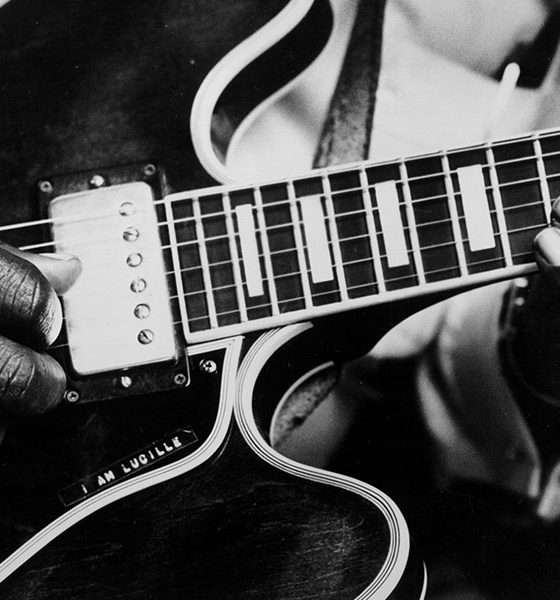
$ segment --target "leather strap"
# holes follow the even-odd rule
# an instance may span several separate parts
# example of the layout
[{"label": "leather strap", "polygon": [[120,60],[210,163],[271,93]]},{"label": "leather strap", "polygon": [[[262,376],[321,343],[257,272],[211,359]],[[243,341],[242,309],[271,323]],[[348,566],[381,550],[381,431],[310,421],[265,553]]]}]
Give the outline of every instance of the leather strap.
[{"label": "leather strap", "polygon": [[313,166],[318,167],[367,159],[369,150],[381,56],[383,18],[386,0],[360,0],[354,24],[342,68],[321,136]]}]

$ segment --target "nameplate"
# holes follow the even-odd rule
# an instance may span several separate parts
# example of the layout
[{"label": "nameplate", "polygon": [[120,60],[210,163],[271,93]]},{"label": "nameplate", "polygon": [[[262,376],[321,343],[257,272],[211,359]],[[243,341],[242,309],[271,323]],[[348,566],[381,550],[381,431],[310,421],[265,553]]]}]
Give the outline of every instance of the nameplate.
[{"label": "nameplate", "polygon": [[199,439],[191,428],[184,428],[126,457],[103,469],[98,471],[79,481],[59,491],[58,495],[65,506],[70,506],[116,484],[125,479],[145,470],[155,464],[162,461],[196,443]]}]

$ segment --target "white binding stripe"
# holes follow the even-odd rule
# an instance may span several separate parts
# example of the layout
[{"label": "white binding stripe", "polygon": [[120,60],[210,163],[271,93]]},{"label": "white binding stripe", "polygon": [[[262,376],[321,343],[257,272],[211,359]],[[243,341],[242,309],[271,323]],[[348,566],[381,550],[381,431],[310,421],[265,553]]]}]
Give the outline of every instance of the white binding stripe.
[{"label": "white binding stripe", "polygon": [[333,280],[334,276],[328,244],[327,230],[325,224],[325,216],[322,208],[320,196],[309,196],[300,199],[300,203],[308,257],[311,272],[311,276],[313,283],[319,283]]},{"label": "white binding stripe", "polygon": [[457,171],[465,218],[470,250],[477,251],[492,248],[496,245],[485,186],[482,165],[473,165],[466,167],[459,167]]},{"label": "white binding stripe", "polygon": [[252,206],[248,204],[242,204],[235,208],[240,239],[241,253],[245,272],[247,289],[250,297],[255,297],[262,296],[264,292],[263,286],[262,275],[259,260],[256,232],[252,211]]},{"label": "white binding stripe", "polygon": [[409,259],[405,235],[399,207],[399,199],[395,181],[386,181],[374,185],[375,192],[381,225],[382,233],[386,251],[388,264],[392,268],[409,264]]},{"label": "white binding stripe", "polygon": [[195,357],[224,347],[225,351],[220,391],[220,399],[214,423],[208,437],[195,452],[181,459],[126,480],[92,496],[65,512],[36,534],[0,563],[0,583],[7,577],[49,543],[78,522],[109,504],[157,484],[164,482],[188,472],[212,458],[216,454],[227,435],[230,425],[234,400],[237,369],[241,352],[242,338],[237,337],[189,348],[189,356]]}]

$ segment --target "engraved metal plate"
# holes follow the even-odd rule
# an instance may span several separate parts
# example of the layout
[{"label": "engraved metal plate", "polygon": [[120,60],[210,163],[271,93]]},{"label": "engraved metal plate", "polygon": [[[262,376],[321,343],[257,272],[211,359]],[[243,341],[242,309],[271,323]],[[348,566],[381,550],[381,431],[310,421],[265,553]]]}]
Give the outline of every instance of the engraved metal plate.
[{"label": "engraved metal plate", "polygon": [[83,270],[77,282],[63,298],[70,355],[74,369],[78,374],[87,375],[174,359],[176,351],[165,271],[151,187],[145,183],[136,182],[59,196],[51,202],[49,210],[52,221],[52,231],[57,251],[79,256],[82,262]]}]

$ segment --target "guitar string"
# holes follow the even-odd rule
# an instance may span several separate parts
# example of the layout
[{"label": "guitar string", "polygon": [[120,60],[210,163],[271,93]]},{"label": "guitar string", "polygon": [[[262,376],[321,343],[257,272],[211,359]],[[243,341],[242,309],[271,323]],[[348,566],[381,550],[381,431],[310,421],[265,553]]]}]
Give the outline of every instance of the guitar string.
[{"label": "guitar string", "polygon": [[[502,255],[475,261],[468,264],[470,268],[475,267],[485,264],[504,260],[503,253]],[[449,271],[458,271],[459,267],[458,263],[454,266],[450,266],[438,269],[433,269],[425,271],[425,276],[430,276]],[[417,278],[416,272],[412,272],[398,277],[393,277],[384,279],[385,284],[392,284],[406,279]],[[182,297],[177,294],[168,296],[168,299],[180,302],[181,298],[185,300],[189,297],[205,294],[205,290],[186,293]],[[280,279],[291,277],[301,277],[302,273],[299,271],[288,273],[273,277],[274,282]],[[212,293],[216,293],[228,289],[236,290],[236,284],[231,285],[221,286],[212,289]],[[249,306],[248,310],[256,310],[260,308],[272,308],[270,301],[265,303]],[[341,290],[335,289],[322,292],[316,292],[312,294],[312,298],[339,292]],[[378,281],[373,281],[355,286],[348,286],[349,291],[366,286],[376,285]],[[512,253],[512,259],[524,257],[532,255],[530,251]],[[283,301],[290,302],[304,301],[306,296],[295,296]],[[351,262],[353,264],[371,262],[372,258],[365,258]],[[207,319],[208,316],[188,318],[189,323],[194,320]],[[373,295],[383,297],[390,292],[378,292]],[[216,317],[222,316],[222,312],[216,312]],[[308,269],[304,272],[309,276],[310,270]],[[457,276],[449,279],[457,279],[461,276]],[[177,321],[173,324],[180,324],[182,321]],[[540,226],[535,226],[534,229],[540,228]],[[413,286],[406,287],[418,287],[417,284]],[[230,312],[238,312],[238,308],[237,311],[227,311]],[[467,277],[473,274],[469,273]]]},{"label": "guitar string", "polygon": [[[440,159],[443,155],[448,155],[455,152],[472,153],[476,151],[482,151],[487,147],[484,146],[466,149],[461,149],[414,158],[401,159],[390,161],[386,163],[365,163],[361,166],[349,167],[347,171],[331,171],[327,170],[290,180],[286,179],[271,183],[264,183],[257,186],[241,186],[232,190],[223,190],[219,187],[213,192],[202,190],[202,194],[196,197],[202,200],[215,196],[240,191],[252,192],[255,188],[262,189],[270,185],[274,186],[284,184],[289,181],[296,183],[316,178],[320,180],[322,176],[332,177],[338,174],[345,175],[361,168],[366,169],[380,168],[392,165],[406,164],[418,160]],[[92,212],[79,215],[72,215],[67,217],[47,218],[19,223],[8,224],[0,226],[0,233],[46,225],[52,225],[77,221],[81,222],[110,216],[114,213],[101,214]],[[533,154],[524,157],[495,162],[493,166],[498,167],[515,164],[519,162],[544,159],[559,156],[560,150],[540,155]],[[392,179],[393,183],[403,185],[437,177],[457,174],[456,168],[448,171],[436,172],[414,177],[410,177],[405,181],[400,178]],[[332,197],[357,191],[370,191],[376,184],[372,182],[367,189],[360,187],[337,190],[328,195]],[[180,194],[172,194],[171,203],[192,200],[193,194],[189,192],[184,192],[189,194],[189,198],[182,198]],[[203,218],[225,216],[226,211],[204,214]],[[527,180],[500,183],[498,187],[506,185],[520,185]],[[152,204],[157,207],[166,203],[166,198],[158,200],[154,200]],[[195,220],[193,216],[185,219],[178,219],[173,221],[174,224],[183,222],[187,219]],[[554,173],[545,177],[546,181],[560,175],[560,173]],[[487,163],[479,165],[484,169],[493,168]],[[427,200],[427,198],[413,199],[413,203]],[[491,186],[485,186],[486,191],[491,191],[495,188]],[[158,226],[167,226],[168,222],[160,222]],[[541,177],[535,177],[534,181],[540,181]],[[309,195],[325,195],[324,191],[318,194]],[[263,206],[273,205],[275,203],[267,203]],[[526,139],[525,144],[531,141]],[[508,143],[521,143],[516,141]],[[286,198],[280,202],[286,202]]]},{"label": "guitar string", "polygon": [[[459,240],[455,239],[435,244],[423,245],[419,245],[420,253],[441,248],[448,247],[454,250],[458,244],[467,244],[470,239],[461,237]],[[201,271],[204,267],[200,264],[187,267],[165,271],[163,275],[168,276],[180,275],[185,273]],[[545,222],[508,230],[508,235],[513,235],[546,227]],[[361,240],[364,241],[369,240],[369,234],[363,234],[344,237],[340,237],[338,241],[339,245],[343,243]],[[279,250],[270,251],[267,255],[273,258],[283,254],[296,252],[297,248],[293,246]],[[233,260],[231,259],[212,262],[208,264],[208,268],[216,268],[226,266],[231,266]],[[218,240],[227,240],[230,238],[226,235],[212,238],[207,238],[203,241],[208,242]],[[353,265],[356,261],[348,261],[342,260],[342,266],[343,268]],[[380,253],[375,258],[383,259],[387,260],[390,256],[386,253]],[[503,256],[504,252],[502,246],[497,244],[492,248],[487,249],[501,251]],[[424,227],[435,224],[441,224],[442,220],[436,222],[423,224],[417,227]],[[493,232],[493,238],[499,242],[500,232]],[[330,239],[327,243],[329,250],[333,248],[334,242]],[[406,249],[407,256],[413,256],[414,249]],[[472,260],[467,263],[468,267],[476,266],[477,262]],[[362,260],[369,261],[373,264],[374,257],[370,256]],[[258,259],[265,258],[265,253],[258,253]],[[113,261],[115,256],[108,254],[108,260]],[[384,280],[387,284],[392,282],[392,278],[387,278]],[[429,275],[433,273],[429,270],[424,270],[424,274]],[[337,265],[330,263],[330,267],[334,270]],[[196,294],[204,293],[204,289],[193,293]],[[162,249],[167,250],[172,246],[163,246]],[[294,272],[288,275],[293,276],[301,274]],[[308,244],[303,244],[304,249],[308,250]],[[236,288],[237,283],[227,287]],[[291,225],[283,225],[277,227],[291,227]],[[105,263],[100,263],[97,267],[102,267]],[[287,275],[284,275],[275,277],[275,279],[280,278]],[[460,217],[459,220],[464,222],[464,217]],[[247,284],[246,279],[240,285]],[[376,236],[382,235],[379,231]],[[446,223],[452,222],[449,219]],[[305,271],[301,273],[302,277]],[[188,292],[185,296],[189,296]],[[410,266],[410,264],[403,266]],[[308,273],[312,271],[307,270]]]},{"label": "guitar string", "polygon": [[[26,251],[44,249],[55,247],[60,242],[52,241],[26,245],[19,248]],[[503,212],[544,205],[542,199],[532,202],[503,207]],[[89,245],[93,242],[82,237],[66,240],[64,244],[71,244],[73,249]],[[412,204],[439,200],[446,201],[450,200],[450,195],[443,194],[429,197],[415,199]],[[286,227],[304,225],[300,218],[298,221],[273,225],[266,227],[267,232]],[[352,211],[339,212],[335,214],[335,220],[365,213],[366,208]],[[451,216],[443,219],[417,224],[416,229],[426,226],[432,226],[452,222]],[[499,187],[541,182],[539,178],[530,178],[514,182],[509,182]],[[183,247],[192,244],[198,244],[198,240],[189,240],[183,242],[179,242],[173,247]],[[274,207],[287,208],[290,206],[288,199],[274,203]],[[217,241],[221,239],[229,239],[228,235],[206,237],[204,241]],[[212,213],[202,216],[202,218],[221,217],[226,213]],[[356,188],[343,193],[347,194],[354,192],[362,193],[364,189]],[[488,209],[491,216],[499,213],[496,207]],[[174,221],[174,224],[183,223],[188,220],[194,220],[194,217]],[[379,210],[377,206],[371,205],[372,211],[377,214]],[[166,227],[168,222],[159,222],[158,227]],[[405,231],[411,230],[410,226],[407,224],[402,226]],[[172,245],[161,245],[162,250],[169,249]],[[100,242],[107,238],[98,237],[93,241]],[[491,191],[495,189],[491,186],[486,186],[485,191]],[[240,232],[234,231],[234,237],[240,237]],[[329,224],[329,216],[324,216],[325,222]],[[402,201],[398,204],[404,208],[406,204]],[[456,192],[452,195],[456,198],[461,195]],[[463,220],[465,216],[459,216],[459,220]],[[258,207],[250,206],[254,211]],[[273,205],[267,203],[267,207]],[[258,231],[262,233],[259,227]]]},{"label": "guitar string", "polygon": [[[253,311],[261,309],[266,309],[272,312],[272,305],[271,301],[246,307],[249,311]],[[459,265],[452,267],[447,267],[430,271],[428,274],[432,275],[449,271],[459,271]],[[347,287],[349,291],[367,287],[375,286],[378,282],[375,281]],[[312,294],[312,299],[333,294],[339,293],[340,290],[329,290]],[[416,278],[415,274],[407,275],[386,280],[386,284],[390,282],[394,283],[408,279]],[[305,296],[296,296],[296,297],[280,300],[279,303],[305,302]],[[478,261],[475,264],[479,266],[483,264],[492,263],[499,261],[503,261],[503,257],[496,257]],[[220,311],[215,313],[216,318],[234,314],[239,314],[239,309],[227,311]],[[62,343],[50,346],[47,350],[59,350],[69,348],[69,343]],[[209,319],[209,315],[194,317],[188,317],[188,324]],[[370,295],[376,297],[383,298],[391,294],[392,291],[378,292]],[[173,301],[179,304],[181,297],[177,295],[171,295],[168,300]],[[524,257],[530,253],[527,252],[513,254],[512,259]],[[398,288],[398,290],[408,289],[412,290],[419,286],[415,285]],[[249,320],[255,321],[268,319],[272,316],[270,315]],[[483,272],[490,273],[493,271],[503,271],[503,266],[495,269],[491,269]],[[352,298],[345,302],[350,302],[363,299],[364,295],[359,297]],[[174,326],[183,325],[183,321],[180,320],[171,322]],[[332,305],[340,304],[340,300],[331,302]],[[231,325],[243,325],[243,322],[239,321]],[[313,308],[318,308],[326,305],[314,305]],[[216,328],[206,327],[205,332]],[[294,310],[283,314],[287,316]],[[310,310],[305,308],[297,310]],[[453,277],[448,280],[456,279],[457,278]],[[66,319],[63,316],[63,323]],[[219,325],[218,328],[224,327]],[[204,292],[196,292],[199,294]]]}]

